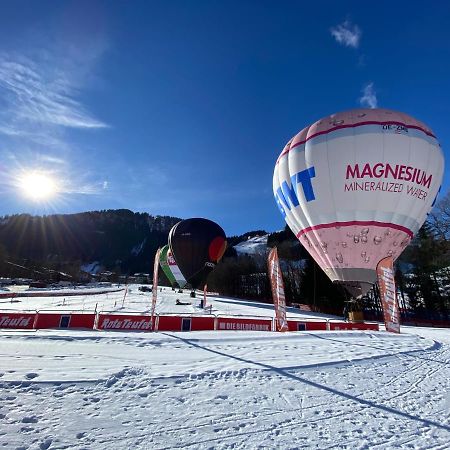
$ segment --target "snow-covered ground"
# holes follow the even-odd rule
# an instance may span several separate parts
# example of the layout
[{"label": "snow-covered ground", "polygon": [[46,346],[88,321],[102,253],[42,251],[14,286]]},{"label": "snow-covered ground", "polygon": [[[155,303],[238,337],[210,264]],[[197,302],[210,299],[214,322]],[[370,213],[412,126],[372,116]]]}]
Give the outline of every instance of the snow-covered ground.
[{"label": "snow-covered ground", "polygon": [[[246,449],[340,448],[357,449],[388,449],[393,448],[450,449],[450,330],[403,327],[400,335],[377,332],[297,332],[293,333],[255,332],[126,333],[120,332],[52,330],[0,332],[0,446],[9,449],[111,449],[239,448]],[[210,298],[214,310],[229,314],[274,315],[271,306],[221,298]],[[198,299],[166,289],[159,293],[158,311],[165,312],[187,310],[198,313]],[[70,308],[87,308],[122,309],[123,292],[67,299]],[[124,301],[124,309],[132,311],[148,311],[151,295],[131,287]],[[57,308],[62,298],[26,299],[8,306],[16,308]],[[175,299],[194,301],[193,305],[175,306]],[[296,310],[289,314],[313,315]]]},{"label": "snow-covered ground", "polygon": [[[17,297],[13,299],[0,299],[0,310],[29,310],[52,311],[56,310],[73,311],[109,311],[132,313],[149,312],[151,308],[152,292],[140,292],[139,285],[121,286],[114,285],[111,287],[103,289],[104,293],[96,295],[87,295],[85,290],[77,289],[82,295],[59,296],[55,297],[42,292],[43,297]],[[169,287],[159,287],[158,296],[155,312],[159,314],[168,313],[174,313],[208,315],[209,313],[227,315],[243,315],[270,318],[274,317],[274,309],[272,304],[255,302],[224,297],[207,294],[207,310],[200,308],[200,302],[203,297],[203,292],[197,291],[196,298],[190,298],[188,289],[181,293],[174,291]],[[302,311],[296,308],[288,308],[288,317],[316,319],[322,317],[329,318],[333,316]],[[186,305],[176,305],[177,298],[183,303],[189,303]],[[64,289],[60,292],[70,292],[70,289]],[[16,291],[24,290],[17,286]],[[338,320],[343,317],[333,317]]]}]

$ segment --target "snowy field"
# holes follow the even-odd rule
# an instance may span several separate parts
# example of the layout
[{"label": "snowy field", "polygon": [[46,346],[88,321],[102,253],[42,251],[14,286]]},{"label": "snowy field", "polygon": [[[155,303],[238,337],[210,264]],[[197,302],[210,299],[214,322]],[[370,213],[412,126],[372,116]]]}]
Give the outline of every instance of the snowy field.
[{"label": "snowy field", "polygon": [[[58,310],[65,311],[99,311],[136,313],[149,312],[151,308],[152,292],[141,292],[138,285],[131,285],[127,287],[115,285],[111,288],[105,288],[103,294],[96,295],[62,296],[45,296],[45,291],[42,291],[42,297],[19,297],[12,299],[0,299],[0,310],[29,310],[52,311]],[[172,313],[209,315],[209,313],[227,315],[242,315],[271,318],[275,316],[273,304],[261,303],[216,296],[208,293],[207,302],[208,309],[200,309],[200,302],[203,297],[203,292],[197,291],[196,298],[190,298],[188,290],[183,290],[183,294],[168,287],[160,287],[158,291],[158,298],[155,310],[157,314]],[[307,312],[294,308],[288,308],[288,317],[317,319],[318,318],[334,318],[342,321],[342,317],[337,317],[321,314]],[[176,305],[177,299],[184,303],[190,303],[186,305]],[[73,290],[68,289],[59,291],[72,293]],[[23,291],[22,287],[15,287],[18,292]],[[114,289],[117,292],[108,292]],[[80,291],[85,293],[86,289]]]},{"label": "snowy field", "polygon": [[[173,449],[177,448],[208,449],[292,449],[297,448],[398,449],[450,449],[450,330],[403,327],[401,336],[382,332],[300,332],[283,334],[271,332],[238,332],[142,333],[54,330],[0,332],[0,447],[8,449]],[[150,293],[141,293],[132,286],[123,302],[124,292],[66,298],[64,308],[62,298],[25,298],[19,303],[2,304],[3,308],[28,309],[92,309],[144,311],[150,308]],[[273,316],[273,309],[263,303],[249,306],[248,302],[211,297],[213,312],[266,316]],[[159,293],[158,312],[202,312],[198,307],[199,298],[191,300],[187,293],[181,295],[167,288]],[[176,298],[185,301],[193,301],[193,305],[175,306]],[[288,315],[315,315],[296,310]]]}]

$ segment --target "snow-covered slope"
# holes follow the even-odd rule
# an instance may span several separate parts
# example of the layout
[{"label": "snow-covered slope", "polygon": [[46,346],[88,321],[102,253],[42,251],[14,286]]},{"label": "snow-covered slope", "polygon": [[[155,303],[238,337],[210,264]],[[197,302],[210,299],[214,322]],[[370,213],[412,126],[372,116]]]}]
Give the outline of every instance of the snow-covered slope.
[{"label": "snow-covered slope", "polygon": [[234,246],[234,248],[239,255],[245,255],[243,254],[252,255],[265,255],[267,252],[267,246],[268,234],[265,235],[252,237]]},{"label": "snow-covered slope", "polygon": [[80,270],[84,272],[88,273],[92,275],[96,275],[97,274],[102,270],[102,266],[101,265],[98,261],[93,261],[95,262],[88,263],[81,265]]},{"label": "snow-covered slope", "polygon": [[[252,332],[135,333],[91,331],[0,331],[0,447],[8,449],[24,448],[35,449],[180,449],[275,449],[312,448],[375,449],[446,449],[450,441],[450,330],[403,327],[400,335],[378,332],[298,332],[294,333]],[[270,305],[253,304],[232,299],[212,298],[213,308],[235,314],[273,314]],[[151,293],[142,294],[133,286],[124,301],[124,308],[138,310],[148,309]],[[177,294],[167,288],[159,293],[158,310],[176,309],[175,301]],[[103,294],[104,308],[121,308],[123,293]],[[85,296],[83,306],[90,307],[96,296]],[[46,298],[43,302],[50,307],[62,299]],[[81,298],[70,297],[74,307],[80,306]],[[198,310],[197,304],[192,304],[181,308]]]}]

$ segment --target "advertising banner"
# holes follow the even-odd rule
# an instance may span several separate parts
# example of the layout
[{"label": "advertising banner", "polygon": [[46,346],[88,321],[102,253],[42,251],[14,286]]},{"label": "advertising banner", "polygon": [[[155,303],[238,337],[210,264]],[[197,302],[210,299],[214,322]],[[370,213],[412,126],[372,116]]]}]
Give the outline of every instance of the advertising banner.
[{"label": "advertising banner", "polygon": [[271,286],[276,316],[276,330],[282,332],[288,331],[288,324],[286,318],[286,308],[284,286],[283,280],[276,247],[274,247],[270,252],[268,256],[268,267]]},{"label": "advertising banner", "polygon": [[328,325],[331,331],[347,330],[364,330],[379,331],[379,325],[374,323],[360,323],[340,322],[332,322]]},{"label": "advertising banner", "polygon": [[441,185],[445,171],[444,154],[438,141],[430,128],[414,118],[400,112],[374,108],[339,112],[323,118],[304,128],[286,144],[275,165],[273,179],[273,191],[276,203],[287,224],[316,262],[332,281],[349,281],[361,283],[362,295],[376,280],[376,264],[388,254],[396,260],[427,218]]},{"label": "advertising banner", "polygon": [[272,331],[271,326],[273,321],[266,319],[254,319],[232,318],[225,318],[219,317],[217,320],[217,330],[238,331]]},{"label": "advertising banner", "polygon": [[33,329],[33,325],[36,317],[36,313],[3,312],[0,315],[0,328],[25,329]]},{"label": "advertising banner", "polygon": [[154,265],[153,277],[152,296],[152,300],[151,313],[152,323],[154,323],[153,321],[154,317],[157,299],[158,281],[158,273],[159,263],[161,250],[159,247],[158,249],[155,256]]},{"label": "advertising banner", "polygon": [[393,266],[393,258],[389,256],[380,260],[377,266],[377,276],[383,310],[386,331],[397,333],[400,333],[400,320],[398,303],[396,295],[396,291]]},{"label": "advertising banner", "polygon": [[103,330],[135,331],[151,331],[152,327],[152,319],[150,316],[138,315],[127,315],[105,314],[100,314],[97,328]]}]

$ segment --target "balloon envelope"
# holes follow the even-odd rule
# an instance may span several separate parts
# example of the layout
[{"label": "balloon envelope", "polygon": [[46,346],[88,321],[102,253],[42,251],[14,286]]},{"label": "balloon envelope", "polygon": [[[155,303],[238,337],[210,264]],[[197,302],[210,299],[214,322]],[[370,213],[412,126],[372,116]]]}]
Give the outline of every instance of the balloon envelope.
[{"label": "balloon envelope", "polygon": [[290,140],[281,153],[276,163],[273,179],[273,190],[277,204],[288,225],[331,280],[361,286],[365,283],[374,283],[376,279],[375,269],[378,262],[386,256],[397,258],[424,222],[433,205],[441,185],[444,169],[444,157],[439,144],[433,133],[426,125],[403,113],[382,109],[359,109],[335,114],[324,118],[305,128]]},{"label": "balloon envelope", "polygon": [[185,279],[194,289],[204,285],[208,274],[212,271],[216,263],[220,260],[224,253],[227,245],[224,230],[217,224],[207,219],[201,218],[192,218],[181,221],[172,228],[169,234],[169,242],[170,248],[178,266]]},{"label": "balloon envelope", "polygon": [[162,269],[172,286],[178,286],[182,288],[186,285],[186,281],[183,276],[177,265],[175,260],[171,252],[169,245],[165,245],[161,250],[160,259],[160,264]]}]

